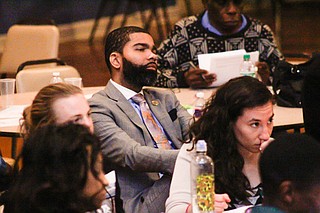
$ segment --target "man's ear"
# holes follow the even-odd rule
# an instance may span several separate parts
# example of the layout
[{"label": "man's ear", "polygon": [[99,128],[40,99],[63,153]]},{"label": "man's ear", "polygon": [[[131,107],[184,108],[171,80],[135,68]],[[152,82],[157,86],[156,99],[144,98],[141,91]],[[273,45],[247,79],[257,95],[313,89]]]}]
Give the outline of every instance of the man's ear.
[{"label": "man's ear", "polygon": [[284,181],[280,184],[279,188],[279,192],[281,201],[287,204],[287,206],[290,206],[294,200],[294,194],[295,192],[293,184],[291,181]]},{"label": "man's ear", "polygon": [[116,52],[112,52],[109,57],[109,59],[111,66],[115,68],[115,69],[119,69],[122,65],[122,58],[120,53]]}]

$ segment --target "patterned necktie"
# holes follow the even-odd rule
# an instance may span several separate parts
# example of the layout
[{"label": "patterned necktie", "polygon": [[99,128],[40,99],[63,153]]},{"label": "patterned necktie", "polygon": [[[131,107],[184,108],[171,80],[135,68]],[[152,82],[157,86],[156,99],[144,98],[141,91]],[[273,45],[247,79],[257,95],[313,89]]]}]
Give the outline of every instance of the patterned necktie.
[{"label": "patterned necktie", "polygon": [[158,148],[165,149],[172,149],[167,137],[158,125],[154,119],[150,110],[147,105],[146,101],[143,95],[139,93],[132,97],[132,99],[135,103],[139,104],[143,120],[149,132],[153,138],[156,143]]}]

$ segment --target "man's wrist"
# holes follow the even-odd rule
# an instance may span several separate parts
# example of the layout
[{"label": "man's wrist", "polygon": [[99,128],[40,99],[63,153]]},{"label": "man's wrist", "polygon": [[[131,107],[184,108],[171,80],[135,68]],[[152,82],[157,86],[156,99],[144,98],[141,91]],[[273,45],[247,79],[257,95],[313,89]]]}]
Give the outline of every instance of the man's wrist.
[{"label": "man's wrist", "polygon": [[186,77],[185,76],[188,71],[181,71],[183,72],[178,72],[177,77],[177,81],[178,87],[183,88],[188,88],[189,86],[186,81]]}]

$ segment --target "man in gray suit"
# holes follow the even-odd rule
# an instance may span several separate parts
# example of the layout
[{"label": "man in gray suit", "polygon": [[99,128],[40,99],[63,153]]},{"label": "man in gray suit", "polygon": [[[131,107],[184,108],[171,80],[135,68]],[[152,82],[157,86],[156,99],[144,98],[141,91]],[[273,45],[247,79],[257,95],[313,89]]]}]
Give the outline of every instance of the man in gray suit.
[{"label": "man in gray suit", "polygon": [[[138,27],[123,27],[113,31],[106,37],[105,54],[106,63],[111,73],[111,78],[105,89],[95,94],[89,101],[96,134],[100,138],[103,155],[108,164],[114,165],[120,190],[120,197],[123,202],[123,208],[125,212],[148,212],[153,213],[164,212],[165,202],[168,196],[171,179],[177,155],[182,141],[187,139],[187,133],[191,117],[188,113],[180,104],[173,93],[169,90],[152,88],[141,88],[145,86],[151,86],[155,83],[157,76],[157,57],[153,39],[147,31]],[[158,124],[170,148],[164,149],[159,147],[152,132],[146,126],[141,112],[142,107],[131,98],[138,93],[142,93],[152,114],[154,122]]]}]

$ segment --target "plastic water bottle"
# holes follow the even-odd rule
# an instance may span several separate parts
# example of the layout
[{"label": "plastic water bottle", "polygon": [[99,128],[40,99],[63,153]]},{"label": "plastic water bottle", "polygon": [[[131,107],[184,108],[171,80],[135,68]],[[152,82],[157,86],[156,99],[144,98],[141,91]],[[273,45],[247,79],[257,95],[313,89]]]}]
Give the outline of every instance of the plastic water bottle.
[{"label": "plastic water bottle", "polygon": [[243,59],[243,61],[241,65],[240,66],[240,75],[243,76],[247,76],[256,77],[256,68],[254,64],[252,62],[250,58],[250,54],[244,54]]},{"label": "plastic water bottle", "polygon": [[215,193],[214,178],[214,165],[212,159],[206,155],[207,149],[207,143],[203,140],[199,140],[196,145],[196,152],[194,157],[191,162],[191,185],[192,207],[193,213],[214,213],[214,197]]},{"label": "plastic water bottle", "polygon": [[63,82],[62,78],[60,76],[60,72],[53,72],[52,75],[52,77],[50,81],[50,84],[56,83]]},{"label": "plastic water bottle", "polygon": [[196,99],[194,103],[194,117],[197,118],[201,117],[203,110],[204,107],[206,102],[204,98],[204,93],[202,92],[197,92],[195,96],[196,96]]}]

